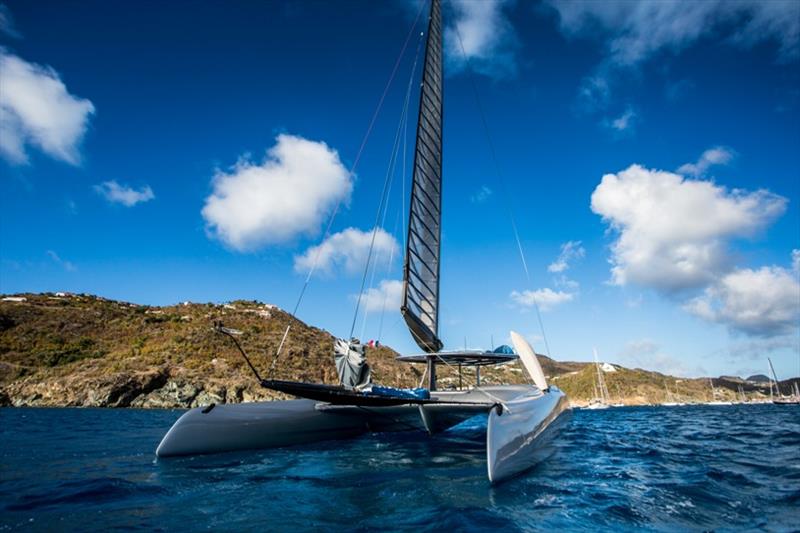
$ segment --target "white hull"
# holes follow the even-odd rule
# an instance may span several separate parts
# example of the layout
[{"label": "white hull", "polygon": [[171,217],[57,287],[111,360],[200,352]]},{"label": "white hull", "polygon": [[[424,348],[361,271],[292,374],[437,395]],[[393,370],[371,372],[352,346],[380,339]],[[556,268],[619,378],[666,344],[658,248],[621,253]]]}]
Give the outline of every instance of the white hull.
[{"label": "white hull", "polygon": [[315,407],[317,401],[302,399],[297,400],[219,405],[204,413],[205,408],[190,409],[179,418],[163,438],[156,451],[158,457],[204,454],[287,446],[357,436],[365,431],[363,421],[350,417],[345,417],[320,412]]},{"label": "white hull", "polygon": [[580,409],[593,410],[606,409],[610,407],[610,405],[603,403],[591,403],[583,407]]},{"label": "white hull", "polygon": [[568,401],[565,394],[555,387],[551,387],[548,392],[526,395],[505,403],[502,409],[498,406],[492,409],[489,414],[487,430],[487,467],[489,480],[494,483],[510,478],[530,468],[545,459],[550,453],[549,442],[555,435],[560,424],[566,420],[565,414],[569,412]]},{"label": "white hull", "polygon": [[[492,481],[504,479],[528,468],[539,461],[539,438],[567,407],[565,395],[555,387],[543,394],[533,386],[496,386],[461,392],[434,392],[431,396],[442,403],[436,404],[362,408],[344,405],[334,405],[308,400],[297,400],[221,405],[210,408],[195,408],[184,413],[163,438],[156,451],[157,457],[165,457],[281,447],[355,437],[367,432],[423,431],[431,433],[442,431],[476,415],[489,412],[487,435],[487,456],[490,462],[489,475]],[[502,415],[498,414],[497,403],[507,406]]]}]

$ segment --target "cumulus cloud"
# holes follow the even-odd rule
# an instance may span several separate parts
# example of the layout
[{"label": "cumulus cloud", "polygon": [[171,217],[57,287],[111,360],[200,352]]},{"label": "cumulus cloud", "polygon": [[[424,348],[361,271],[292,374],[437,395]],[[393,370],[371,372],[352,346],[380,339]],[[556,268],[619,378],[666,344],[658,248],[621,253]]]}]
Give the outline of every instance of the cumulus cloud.
[{"label": "cumulus cloud", "polygon": [[687,179],[677,174],[633,165],[620,173],[605,175],[591,196],[591,209],[608,223],[617,236],[612,246],[612,283],[619,285],[633,283],[669,293],[706,286],[729,268],[730,259],[727,252],[727,243],[732,239],[750,236],[762,229],[785,211],[787,199],[764,190],[752,192],[726,189],[709,181]]},{"label": "cumulus cloud", "polygon": [[120,185],[116,180],[110,180],[94,186],[94,190],[108,201],[112,203],[118,203],[127,207],[131,207],[137,204],[149,201],[156,198],[151,188],[147,185],[137,190],[126,185]]},{"label": "cumulus cloud", "polygon": [[679,0],[665,0],[649,2],[635,2],[620,0],[600,2],[564,0],[547,0],[559,13],[561,31],[567,35],[600,39],[605,43],[606,61],[614,65],[626,67],[637,65],[661,51],[677,53],[704,37],[716,37],[728,40],[742,46],[749,46],[768,41],[776,42],[779,47],[778,56],[780,60],[794,60],[800,55],[800,4],[794,0],[736,0],[705,0],[701,2],[686,2]]},{"label": "cumulus cloud", "polygon": [[[364,231],[351,227],[330,236],[318,245],[310,247],[305,253],[294,258],[294,267],[297,272],[310,272],[316,260],[316,271],[330,275],[336,271],[342,271],[347,274],[353,274],[362,272],[366,264],[372,237],[372,231]],[[399,246],[395,238],[380,227],[376,232],[372,258],[373,264],[383,264],[390,258],[398,255]]]},{"label": "cumulus cloud", "polygon": [[693,176],[703,176],[712,166],[723,165],[727,165],[735,157],[735,152],[729,148],[718,146],[709,149],[703,152],[697,162],[685,164],[678,168],[678,173]]},{"label": "cumulus cloud", "polygon": [[570,263],[582,258],[585,256],[585,250],[582,246],[581,241],[569,241],[562,244],[560,253],[557,259],[548,266],[548,271],[554,273],[560,273],[565,271],[570,267]]},{"label": "cumulus cloud", "polygon": [[800,275],[800,250],[794,249],[791,254],[792,260],[792,269],[796,274]]},{"label": "cumulus cloud", "polygon": [[202,211],[209,233],[233,249],[240,251],[252,250],[266,245],[286,242],[300,235],[312,235],[318,232],[323,220],[339,202],[349,201],[353,187],[352,176],[342,163],[337,152],[324,143],[308,140],[298,136],[282,134],[277,137],[275,145],[267,151],[265,159],[260,163],[251,162],[248,158],[243,158],[228,172],[218,171],[212,180],[213,192],[206,199]]},{"label": "cumulus cloud", "polygon": [[72,262],[62,259],[55,251],[51,250],[47,250],[47,254],[53,262],[60,266],[68,272],[73,272],[77,270],[77,268]]},{"label": "cumulus cloud", "polygon": [[89,117],[95,110],[91,101],[71,95],[56,71],[49,67],[30,63],[0,47],[0,146],[0,154],[12,164],[23,164],[28,162],[27,146],[34,146],[51,157],[75,165],[80,162],[79,146],[88,127]]},{"label": "cumulus cloud", "polygon": [[572,301],[575,297],[574,293],[562,291],[554,291],[549,288],[542,288],[534,291],[526,290],[519,292],[514,290],[510,295],[511,299],[517,304],[524,308],[530,308],[537,305],[541,311],[548,311],[564,303]]},{"label": "cumulus cloud", "polygon": [[483,185],[479,190],[470,197],[470,202],[479,204],[486,202],[490,197],[493,193],[492,189],[485,185]]},{"label": "cumulus cloud", "polygon": [[516,74],[517,67],[514,55],[517,43],[515,33],[504,11],[510,1],[506,0],[453,0],[448,3],[454,13],[450,19],[453,23],[445,29],[446,52],[449,60],[455,69],[459,70],[465,67],[467,59],[475,70],[482,74],[495,77],[503,77]]},{"label": "cumulus cloud", "polygon": [[702,295],[690,300],[684,307],[687,311],[707,321],[723,324],[732,330],[754,336],[771,337],[796,333],[800,327],[800,284],[791,271],[777,266],[770,266],[757,269],[737,269],[723,276],[715,283],[706,289]]},{"label": "cumulus cloud", "polygon": [[373,312],[385,310],[399,310],[402,302],[403,284],[402,280],[382,280],[377,288],[371,288],[364,292],[361,297],[361,307],[366,312]]}]

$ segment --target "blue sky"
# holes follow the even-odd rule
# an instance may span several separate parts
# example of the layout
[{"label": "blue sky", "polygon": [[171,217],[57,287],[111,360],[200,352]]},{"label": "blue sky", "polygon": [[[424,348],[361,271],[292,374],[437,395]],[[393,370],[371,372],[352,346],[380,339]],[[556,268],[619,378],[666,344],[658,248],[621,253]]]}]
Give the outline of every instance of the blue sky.
[{"label": "blue sky", "polygon": [[[763,374],[769,355],[781,376],[800,375],[800,57],[800,6],[795,2],[493,2],[445,1],[446,51],[441,335],[449,348],[506,342],[510,328],[521,332],[545,351],[533,303],[538,302],[552,355],[557,359],[588,360],[595,345],[604,360],[684,375]],[[421,20],[412,29],[419,3],[381,2],[106,3],[7,2],[0,11],[0,292],[73,291],[150,304],[258,299],[292,310],[319,245],[319,265],[299,310],[298,318],[343,336],[350,331],[365,255],[420,39]],[[366,323],[359,318],[356,332],[406,351],[417,350],[396,308],[402,262],[403,164],[398,162],[383,230],[377,237],[377,270],[367,278]],[[410,38],[354,173],[352,169],[365,133],[406,38]],[[471,84],[473,79],[483,108],[503,179],[497,177]],[[419,70],[414,73],[405,158],[410,168]],[[516,219],[530,275],[526,279],[508,213]],[[325,228],[336,205],[341,204],[325,243]],[[470,62],[455,44],[456,27]]]}]

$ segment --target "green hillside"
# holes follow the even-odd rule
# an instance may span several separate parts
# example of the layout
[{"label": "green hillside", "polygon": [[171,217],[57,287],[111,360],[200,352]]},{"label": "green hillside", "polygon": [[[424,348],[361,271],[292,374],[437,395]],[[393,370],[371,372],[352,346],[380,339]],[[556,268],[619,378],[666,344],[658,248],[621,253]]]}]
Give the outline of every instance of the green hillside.
[{"label": "green hillside", "polygon": [[[193,303],[162,307],[144,306],[88,295],[22,294],[0,300],[0,404],[27,406],[185,407],[213,403],[250,401],[282,397],[259,387],[230,340],[212,330],[216,320],[243,332],[239,340],[261,373],[268,374],[287,324],[291,329],[273,371],[275,378],[333,384],[337,380],[332,358],[333,337],[326,331],[305,324],[272,305],[251,301],[235,301],[225,305]],[[706,379],[678,379],[652,372],[616,367],[617,371],[604,373],[612,401],[633,404],[659,403],[667,399],[664,383],[682,401],[709,401],[712,393]],[[596,371],[594,364],[555,361],[541,355],[542,366],[550,379],[564,390],[575,404],[585,403],[593,397]],[[375,381],[392,386],[405,387],[419,385],[423,367],[394,362],[395,352],[386,346],[368,351]],[[526,379],[519,363],[482,369],[482,383],[521,383]],[[730,378],[715,380],[719,399],[732,399],[741,383],[750,397],[763,397],[767,387]],[[458,369],[440,365],[439,383],[442,388],[459,386]],[[460,378],[464,386],[475,384],[475,369],[464,369]]]}]

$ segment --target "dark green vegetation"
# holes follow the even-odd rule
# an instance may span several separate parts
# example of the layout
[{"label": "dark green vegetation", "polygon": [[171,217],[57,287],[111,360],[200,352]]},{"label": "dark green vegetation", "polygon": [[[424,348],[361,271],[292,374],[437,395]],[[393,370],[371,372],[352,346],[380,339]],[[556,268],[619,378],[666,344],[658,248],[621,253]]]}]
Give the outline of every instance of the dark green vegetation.
[{"label": "dark green vegetation", "polygon": [[[236,301],[225,305],[188,303],[164,307],[142,306],[89,295],[20,294],[24,301],[0,301],[0,404],[53,406],[182,407],[217,402],[238,402],[281,397],[259,387],[230,340],[212,330],[216,320],[243,332],[239,340],[265,378],[270,372],[276,351],[288,324],[291,328],[272,375],[281,379],[335,384],[336,374],[332,356],[333,337],[328,332],[302,323],[274,306],[253,301]],[[643,370],[616,366],[617,371],[604,373],[612,402],[638,404],[668,401],[711,401],[711,390],[707,379],[681,379]],[[592,364],[557,361],[541,356],[544,372],[578,404],[594,397],[596,369]],[[394,362],[395,352],[386,346],[367,352],[376,382],[394,386],[417,386],[421,381],[423,367]],[[767,386],[730,378],[718,378],[713,383],[719,390],[717,399],[734,399],[740,384],[750,398],[763,398]],[[526,380],[520,364],[483,369],[483,383],[518,383]],[[441,387],[457,387],[459,382],[458,369],[440,366],[439,381]],[[463,369],[462,378],[464,386],[475,383],[474,369]]]}]

